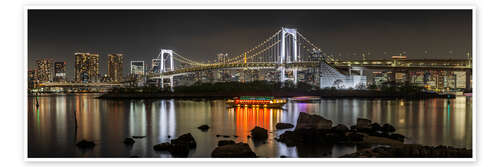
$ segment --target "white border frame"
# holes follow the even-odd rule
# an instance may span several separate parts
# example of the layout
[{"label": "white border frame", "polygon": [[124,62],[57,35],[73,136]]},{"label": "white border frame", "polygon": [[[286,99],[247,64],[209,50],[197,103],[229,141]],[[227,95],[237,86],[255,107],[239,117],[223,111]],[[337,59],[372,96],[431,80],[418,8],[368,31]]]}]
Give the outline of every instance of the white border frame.
[{"label": "white border frame", "polygon": [[[188,162],[192,161],[199,162],[295,162],[299,161],[306,162],[473,162],[477,161],[477,141],[476,137],[477,131],[476,127],[477,111],[476,100],[477,70],[476,21],[476,5],[431,5],[427,6],[423,5],[327,5],[235,5],[163,5],[70,5],[26,5],[24,8],[24,47],[23,51],[24,55],[24,110],[23,112],[24,120],[23,124],[24,128],[24,161],[35,162],[133,162]],[[430,10],[434,9],[438,10],[457,9],[472,10],[472,52],[473,56],[472,63],[473,67],[472,76],[473,80],[472,84],[473,92],[472,101],[473,105],[472,122],[473,139],[472,144],[472,158],[83,158],[31,158],[27,157],[28,150],[27,133],[27,101],[28,97],[27,93],[28,47],[28,34],[27,30],[28,24],[28,10],[32,9],[100,9],[104,10],[123,9],[137,10],[158,9],[170,10],[173,9],[237,9],[308,9],[329,9],[333,10],[340,9],[354,10],[356,9],[393,10],[398,9],[405,10]]]}]

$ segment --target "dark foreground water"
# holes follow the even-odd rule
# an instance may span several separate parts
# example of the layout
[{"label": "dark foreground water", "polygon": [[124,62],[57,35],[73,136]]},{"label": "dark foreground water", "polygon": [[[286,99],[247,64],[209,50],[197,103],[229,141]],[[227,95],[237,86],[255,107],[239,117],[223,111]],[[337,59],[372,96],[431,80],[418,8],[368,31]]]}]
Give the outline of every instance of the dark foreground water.
[{"label": "dark foreground water", "polygon": [[[403,100],[382,100],[350,99],[322,100],[316,103],[298,103],[290,102],[282,109],[227,109],[223,100],[196,101],[180,100],[141,100],[123,101],[95,99],[95,95],[89,94],[75,95],[52,96],[38,97],[40,108],[35,108],[36,98],[28,97],[28,157],[128,157],[132,156],[147,157],[171,157],[169,153],[153,151],[153,145],[168,141],[185,133],[192,133],[197,143],[197,148],[190,153],[190,157],[209,157],[218,140],[228,139],[248,143],[257,155],[261,157],[278,157],[282,155],[293,157],[326,156],[319,153],[321,148],[303,148],[289,147],[273,139],[286,130],[275,130],[274,125],[279,122],[286,122],[295,124],[300,112],[319,114],[337,123],[341,123],[349,125],[355,124],[357,117],[367,118],[380,123],[389,123],[395,126],[398,132],[410,138],[405,142],[427,145],[444,145],[472,148],[472,99],[468,97],[459,97],[450,100],[444,99],[431,99],[411,101]],[[251,139],[246,139],[250,132],[256,125],[272,131],[266,144],[254,144]],[[326,157],[336,157],[356,151],[356,146],[335,145],[331,150],[332,154]],[[80,150],[74,146],[76,142],[83,139],[95,141],[97,145],[91,150]],[[136,143],[132,147],[125,146],[122,142],[125,138],[133,136],[147,136],[141,139],[136,139]],[[202,132],[196,128],[207,123],[211,128],[206,132]],[[74,115],[75,113],[78,127],[75,132]],[[228,138],[216,137],[217,134],[231,136]]]}]

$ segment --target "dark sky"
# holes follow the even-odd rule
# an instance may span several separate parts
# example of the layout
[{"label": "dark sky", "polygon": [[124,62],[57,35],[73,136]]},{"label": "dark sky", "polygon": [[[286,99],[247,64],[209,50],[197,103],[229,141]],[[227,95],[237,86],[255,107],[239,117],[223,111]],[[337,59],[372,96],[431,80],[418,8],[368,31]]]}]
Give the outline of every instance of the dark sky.
[{"label": "dark sky", "polygon": [[[361,59],[360,52],[366,51],[371,53],[367,59],[389,58],[405,50],[409,58],[424,58],[465,59],[465,51],[472,51],[472,10],[29,10],[28,15],[28,61],[30,70],[35,67],[35,60],[44,57],[67,62],[67,74],[72,79],[74,72],[74,52],[88,52],[100,54],[100,74],[107,73],[107,53],[124,53],[124,72],[128,74],[130,60],[144,60],[149,67],[152,58],[157,56],[161,48],[172,49],[183,55],[199,61],[213,60],[216,54],[222,52],[238,55],[264,40],[284,26],[295,28],[328,54],[341,53],[344,59]],[[428,55],[423,53],[428,49]]]}]

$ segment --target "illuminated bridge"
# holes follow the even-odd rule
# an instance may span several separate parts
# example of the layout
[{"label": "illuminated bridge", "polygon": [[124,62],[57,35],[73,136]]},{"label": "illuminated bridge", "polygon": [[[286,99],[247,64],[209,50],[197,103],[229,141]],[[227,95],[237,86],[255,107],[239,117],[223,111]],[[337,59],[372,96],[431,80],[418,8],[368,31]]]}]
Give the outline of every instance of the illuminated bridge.
[{"label": "illuminated bridge", "polygon": [[[161,49],[157,59],[159,62],[159,70],[148,74],[147,78],[154,79],[159,79],[162,89],[165,84],[163,80],[167,78],[171,89],[173,85],[174,76],[184,75],[196,72],[224,69],[271,69],[279,71],[279,78],[280,82],[291,81],[296,84],[298,81],[297,72],[304,69],[317,68],[324,62],[334,68],[339,69],[376,69],[407,72],[411,71],[434,70],[461,71],[467,71],[470,75],[472,68],[472,62],[468,54],[469,59],[408,59],[398,58],[374,60],[367,60],[363,54],[363,60],[341,60],[322,54],[321,49],[302,34],[295,29],[289,28],[282,28],[266,39],[240,54],[236,56],[227,58],[219,62],[211,63],[196,61],[175,51],[168,49]],[[106,87],[123,86],[132,81],[126,81],[128,82],[116,83],[39,83],[43,87]],[[290,71],[293,75],[284,75]]]},{"label": "illuminated bridge", "polygon": [[[193,60],[172,50],[166,49],[162,49],[157,58],[160,62],[159,66],[159,71],[149,74],[149,78],[156,79],[160,79],[162,88],[164,84],[164,79],[169,79],[169,85],[173,86],[173,76],[184,75],[195,72],[202,71],[224,69],[277,69],[280,73],[280,82],[291,81],[297,84],[297,71],[306,68],[318,67],[322,61],[336,68],[350,68],[354,67],[368,69],[412,70],[471,70],[471,59],[464,59],[460,60],[450,59],[444,59],[440,60],[432,59],[420,59],[410,60],[397,58],[386,60],[359,60],[341,61],[329,56],[323,55],[320,48],[305,37],[295,29],[289,28],[282,28],[269,37],[250,49],[236,56],[226,59],[221,62],[211,63],[205,63]],[[286,70],[293,72],[293,76],[288,78],[285,74]]]}]

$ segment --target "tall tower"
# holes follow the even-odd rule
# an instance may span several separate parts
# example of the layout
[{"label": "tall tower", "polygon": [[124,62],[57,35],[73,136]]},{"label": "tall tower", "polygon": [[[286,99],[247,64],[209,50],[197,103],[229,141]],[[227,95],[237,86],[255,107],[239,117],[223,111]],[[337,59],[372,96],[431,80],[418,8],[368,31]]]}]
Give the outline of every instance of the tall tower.
[{"label": "tall tower", "polygon": [[54,68],[55,74],[54,81],[59,82],[66,81],[66,62],[55,62],[54,64]]},{"label": "tall tower", "polygon": [[123,54],[108,54],[108,74],[112,82],[119,82],[122,80],[123,64]]},{"label": "tall tower", "polygon": [[85,53],[76,52],[78,53],[74,53],[75,57],[75,82],[97,82],[99,78],[99,55],[97,54]]},{"label": "tall tower", "polygon": [[43,58],[45,59],[40,59],[36,61],[37,65],[37,77],[39,81],[43,82],[52,81],[53,77],[52,72],[53,74],[52,67],[52,59],[51,59]]},{"label": "tall tower", "polygon": [[[288,28],[284,28],[283,26],[281,33],[281,38],[280,59],[279,64],[283,64],[300,61],[299,60],[299,55],[297,43],[298,40],[297,31],[296,29]],[[293,68],[293,78],[287,78],[285,75],[286,70],[284,66],[280,67],[280,80],[281,82],[285,82],[287,80],[293,80],[294,84],[297,84],[297,68]],[[290,37],[292,38],[287,38],[288,35],[292,36]]]}]

